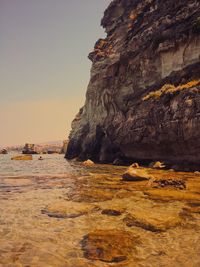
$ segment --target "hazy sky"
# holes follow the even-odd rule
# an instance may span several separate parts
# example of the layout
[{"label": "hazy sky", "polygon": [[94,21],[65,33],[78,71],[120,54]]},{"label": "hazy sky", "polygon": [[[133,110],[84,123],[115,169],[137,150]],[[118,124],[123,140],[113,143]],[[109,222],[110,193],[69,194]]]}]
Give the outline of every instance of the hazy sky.
[{"label": "hazy sky", "polygon": [[0,0],[0,97],[0,145],[22,144],[26,142],[31,142],[35,143],[40,142],[65,139],[69,133],[71,122],[79,109],[84,103],[86,90],[89,78],[91,63],[87,58],[88,53],[93,49],[94,44],[98,38],[105,36],[104,31],[100,26],[100,21],[103,15],[105,9],[111,1],[109,0]]}]

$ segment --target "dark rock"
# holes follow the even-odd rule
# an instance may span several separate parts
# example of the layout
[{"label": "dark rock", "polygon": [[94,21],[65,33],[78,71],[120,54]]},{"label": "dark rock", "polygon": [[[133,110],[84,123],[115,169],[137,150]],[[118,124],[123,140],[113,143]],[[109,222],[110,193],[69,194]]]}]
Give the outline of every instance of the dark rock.
[{"label": "dark rock", "polygon": [[91,73],[91,77],[86,96],[86,103],[72,123],[72,130],[69,137],[69,143],[66,155],[68,159],[77,157],[82,160],[91,159],[97,162],[112,162],[121,154],[126,159],[139,162],[144,161],[152,162],[158,160],[183,167],[193,164],[198,166],[200,158],[200,41],[199,29],[200,1],[191,0],[189,5],[187,0],[177,1],[170,0],[166,1],[159,1],[113,0],[105,12],[102,24],[106,31],[107,37],[98,41],[95,46],[94,50],[89,56],[93,63]]},{"label": "dark rock", "polygon": [[124,161],[121,159],[118,158],[113,161],[113,165],[120,166],[121,166],[125,165]]},{"label": "dark rock", "polygon": [[156,180],[153,182],[157,184],[156,185],[155,187],[157,188],[172,187],[178,189],[182,189],[180,190],[186,189],[186,182],[182,180],[174,179],[159,179],[161,180]]},{"label": "dark rock", "polygon": [[106,209],[102,211],[102,214],[112,216],[119,216],[123,213],[121,211],[117,210],[110,209]]}]

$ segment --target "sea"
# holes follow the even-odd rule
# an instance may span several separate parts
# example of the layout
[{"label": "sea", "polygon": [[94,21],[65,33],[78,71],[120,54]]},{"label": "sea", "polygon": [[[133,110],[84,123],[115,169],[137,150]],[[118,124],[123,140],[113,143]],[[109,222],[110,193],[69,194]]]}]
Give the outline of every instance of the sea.
[{"label": "sea", "polygon": [[12,157],[16,155],[16,153],[11,153],[4,155],[0,155],[0,176],[9,176],[9,177],[13,176],[18,177],[16,176],[33,175],[43,175],[48,174],[48,175],[52,174],[53,175],[57,174],[60,175],[64,175],[67,173],[73,172],[73,168],[69,162],[65,159],[63,154],[46,154],[42,155],[43,160],[38,160],[40,156],[41,155],[33,155],[33,160],[23,161],[25,160],[11,160]]},{"label": "sea", "polygon": [[125,181],[121,178],[128,167],[96,164],[87,168],[80,162],[66,160],[63,155],[54,154],[50,155],[42,155],[43,160],[38,160],[40,155],[33,155],[33,160],[27,161],[20,161],[10,160],[16,153],[10,153],[6,155],[0,155],[0,267],[148,267],[172,267],[200,267],[200,252],[200,175],[193,173],[181,173],[164,170],[156,170],[145,168],[145,171],[157,179],[183,179],[186,183],[186,189],[182,190],[175,188],[160,188],[155,184],[151,184],[147,181]]}]

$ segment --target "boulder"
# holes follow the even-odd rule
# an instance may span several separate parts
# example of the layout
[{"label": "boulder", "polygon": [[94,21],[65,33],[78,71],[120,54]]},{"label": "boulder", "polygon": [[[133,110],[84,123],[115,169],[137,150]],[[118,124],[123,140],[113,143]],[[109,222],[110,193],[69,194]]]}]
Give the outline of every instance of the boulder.
[{"label": "boulder", "polygon": [[148,174],[148,173],[145,169],[139,168],[141,169],[130,166],[127,170],[123,175],[123,177],[122,175],[124,181],[143,181],[148,180],[152,178],[152,176]]},{"label": "boulder", "polygon": [[88,159],[89,160],[84,161],[83,164],[85,167],[90,167],[94,165],[94,162]]},{"label": "boulder", "polygon": [[163,162],[156,161],[158,162],[154,162],[150,163],[149,167],[156,169],[162,169],[166,167]]},{"label": "boulder", "polygon": [[130,166],[134,168],[139,168],[139,164],[138,163],[134,163]]},{"label": "boulder", "polygon": [[13,160],[32,160],[32,158],[33,160],[32,155],[16,155],[18,156],[14,156],[10,159]]}]

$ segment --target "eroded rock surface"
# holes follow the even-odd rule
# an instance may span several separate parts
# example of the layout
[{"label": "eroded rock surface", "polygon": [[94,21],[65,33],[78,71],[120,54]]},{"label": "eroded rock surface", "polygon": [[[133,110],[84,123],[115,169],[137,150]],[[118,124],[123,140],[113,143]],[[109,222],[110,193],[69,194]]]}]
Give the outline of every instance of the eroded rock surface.
[{"label": "eroded rock surface", "polygon": [[100,39],[96,44],[94,50],[89,56],[93,63],[91,71],[91,77],[87,91],[85,106],[80,111],[73,122],[66,157],[69,159],[77,157],[84,160],[89,158],[95,161],[110,162],[129,159],[150,162],[158,160],[171,163],[182,164],[198,164],[200,157],[199,145],[200,141],[200,89],[200,39],[199,32],[200,2],[195,0],[164,1],[144,0],[114,0],[105,12],[102,22],[107,34],[106,39]]},{"label": "eroded rock surface", "polygon": [[139,242],[138,237],[134,237],[131,233],[125,231],[113,230],[97,230],[90,233],[84,237],[81,243],[84,251],[85,257],[92,260],[99,260],[112,263],[117,262],[125,261],[129,258],[131,254],[134,254],[134,249],[136,245]]}]

